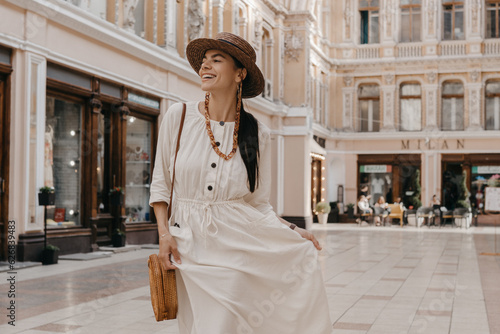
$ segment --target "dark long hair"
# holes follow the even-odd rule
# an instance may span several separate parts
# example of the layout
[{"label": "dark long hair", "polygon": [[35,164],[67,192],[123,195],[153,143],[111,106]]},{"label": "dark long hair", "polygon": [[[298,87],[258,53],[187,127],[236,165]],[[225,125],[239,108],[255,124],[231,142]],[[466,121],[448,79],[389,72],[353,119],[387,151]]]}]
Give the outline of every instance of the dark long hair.
[{"label": "dark long hair", "polygon": [[[260,153],[259,148],[258,127],[258,123],[254,116],[244,110],[243,102],[241,103],[240,116],[240,123],[238,133],[238,144],[241,156],[245,165],[247,172],[249,189],[253,193],[258,186],[259,168]],[[232,57],[237,68],[244,68],[242,64],[236,58]]]}]

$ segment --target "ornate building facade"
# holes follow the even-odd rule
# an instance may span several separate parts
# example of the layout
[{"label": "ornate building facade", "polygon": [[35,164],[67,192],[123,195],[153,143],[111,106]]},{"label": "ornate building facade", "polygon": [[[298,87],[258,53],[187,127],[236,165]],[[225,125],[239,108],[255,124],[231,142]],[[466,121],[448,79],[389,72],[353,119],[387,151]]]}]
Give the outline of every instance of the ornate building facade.
[{"label": "ornate building facade", "polygon": [[[0,170],[1,184],[0,219],[2,258],[7,254],[8,221],[16,221],[14,234],[22,261],[37,257],[46,220],[49,240],[61,247],[63,253],[86,252],[108,243],[116,227],[126,231],[129,244],[156,242],[156,221],[146,202],[158,130],[162,116],[172,103],[203,98],[198,79],[183,54],[189,41],[199,37],[212,37],[219,31],[231,31],[247,39],[255,48],[266,82],[263,95],[246,102],[247,109],[272,129],[273,175],[271,203],[278,214],[303,226],[311,223],[316,202],[335,201],[342,205],[355,202],[360,185],[368,184],[372,193],[407,201],[414,192],[416,174],[420,174],[421,199],[425,204],[436,193],[448,207],[454,206],[456,187],[464,170],[476,206],[484,205],[483,185],[500,170],[500,84],[500,66],[499,1],[415,0],[304,0],[0,0],[0,117],[2,129]],[[47,221],[36,195],[41,186],[55,186],[57,202],[49,208]],[[116,188],[124,189],[124,200],[114,202]]]}]

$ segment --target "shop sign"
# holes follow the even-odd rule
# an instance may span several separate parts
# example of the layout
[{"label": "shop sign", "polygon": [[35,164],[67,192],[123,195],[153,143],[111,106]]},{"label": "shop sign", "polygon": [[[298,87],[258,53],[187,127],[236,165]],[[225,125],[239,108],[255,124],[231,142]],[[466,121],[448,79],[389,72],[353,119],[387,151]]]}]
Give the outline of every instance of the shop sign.
[{"label": "shop sign", "polygon": [[159,109],[160,105],[160,103],[158,101],[151,99],[138,95],[131,93],[129,93],[128,96],[128,100],[132,102],[140,104],[151,108],[158,109]]},{"label": "shop sign", "polygon": [[392,166],[390,165],[361,165],[360,168],[360,172],[363,173],[388,173],[392,172]]},{"label": "shop sign", "polygon": [[472,169],[472,174],[500,174],[500,166],[473,166]]},{"label": "shop sign", "polygon": [[463,139],[452,140],[442,139],[428,139],[422,140],[424,139],[412,140],[406,139],[401,141],[401,150],[433,150],[464,149],[465,145],[465,140]]}]

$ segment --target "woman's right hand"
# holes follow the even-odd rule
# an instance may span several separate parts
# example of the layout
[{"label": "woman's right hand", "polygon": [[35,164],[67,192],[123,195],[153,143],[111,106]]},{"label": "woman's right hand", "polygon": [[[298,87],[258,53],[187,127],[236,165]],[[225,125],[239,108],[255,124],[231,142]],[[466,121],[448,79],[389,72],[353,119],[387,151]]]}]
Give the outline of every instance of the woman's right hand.
[{"label": "woman's right hand", "polygon": [[168,234],[160,239],[159,246],[159,258],[164,270],[172,269],[176,269],[176,266],[172,262],[171,258],[173,255],[173,260],[177,263],[181,264],[181,260],[180,255],[178,251],[177,244],[175,240],[172,235]]}]

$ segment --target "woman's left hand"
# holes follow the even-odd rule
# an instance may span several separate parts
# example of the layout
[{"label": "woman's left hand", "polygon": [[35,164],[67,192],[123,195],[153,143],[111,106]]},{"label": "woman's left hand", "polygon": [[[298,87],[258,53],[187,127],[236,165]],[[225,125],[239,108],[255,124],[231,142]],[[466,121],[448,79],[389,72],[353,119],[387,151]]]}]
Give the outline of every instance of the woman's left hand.
[{"label": "woman's left hand", "polygon": [[322,248],[321,246],[312,233],[302,228],[297,227],[293,230],[300,234],[303,238],[311,241],[318,250],[321,250]]}]

